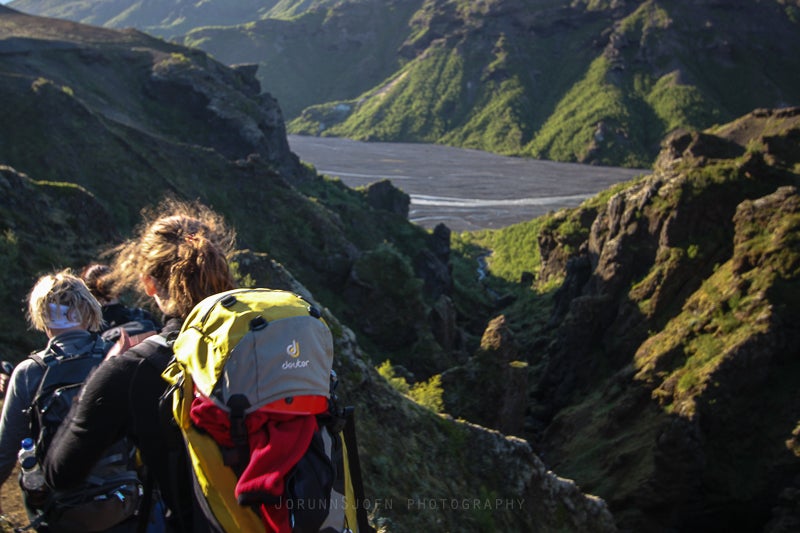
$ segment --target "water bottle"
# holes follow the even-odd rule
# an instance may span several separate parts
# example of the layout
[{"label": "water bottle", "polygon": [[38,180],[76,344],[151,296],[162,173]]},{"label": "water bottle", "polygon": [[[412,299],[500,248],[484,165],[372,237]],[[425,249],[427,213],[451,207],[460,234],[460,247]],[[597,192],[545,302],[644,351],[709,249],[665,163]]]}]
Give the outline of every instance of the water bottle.
[{"label": "water bottle", "polygon": [[40,466],[36,457],[36,449],[33,439],[29,438],[24,438],[21,443],[21,448],[18,455],[19,463],[22,471],[21,484],[24,490],[35,492],[45,490],[45,485],[44,476]]}]

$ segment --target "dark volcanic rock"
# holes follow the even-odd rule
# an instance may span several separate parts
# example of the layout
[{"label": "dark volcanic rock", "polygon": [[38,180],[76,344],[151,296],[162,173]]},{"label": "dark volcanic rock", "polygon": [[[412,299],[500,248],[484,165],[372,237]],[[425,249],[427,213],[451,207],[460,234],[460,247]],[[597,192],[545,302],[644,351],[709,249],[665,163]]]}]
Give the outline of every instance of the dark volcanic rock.
[{"label": "dark volcanic rock", "polygon": [[505,316],[499,316],[489,323],[482,338],[480,348],[464,365],[450,369],[441,375],[446,394],[444,399],[447,413],[475,421],[485,426],[497,429],[507,434],[521,434],[528,403],[528,365],[520,360],[520,348],[508,326]]},{"label": "dark volcanic rock", "polygon": [[[535,396],[554,417],[542,444],[555,468],[577,478],[586,487],[608,498],[622,526],[630,528],[710,528],[759,530],[768,523],[774,506],[783,521],[790,507],[779,495],[793,494],[800,477],[800,457],[789,436],[799,423],[800,397],[791,382],[800,378],[800,334],[795,326],[800,320],[800,210],[797,139],[800,114],[796,108],[776,111],[759,110],[735,122],[704,133],[677,134],[665,143],[654,173],[610,198],[597,212],[584,243],[570,242],[566,256],[554,233],[541,242],[551,244],[546,255],[568,265],[564,284],[556,295],[552,324],[558,329]],[[584,471],[574,457],[590,452],[595,470]],[[628,405],[625,425],[617,420],[622,405]],[[581,447],[581,441],[591,442],[591,451]],[[597,413],[598,405],[607,406],[608,412]],[[623,447],[617,441],[630,431]],[[586,399],[597,393],[597,405]]]},{"label": "dark volcanic rock", "polygon": [[389,179],[384,179],[370,184],[366,187],[366,196],[368,202],[373,208],[390,212],[406,218],[408,217],[410,201],[410,196],[394,186]]}]

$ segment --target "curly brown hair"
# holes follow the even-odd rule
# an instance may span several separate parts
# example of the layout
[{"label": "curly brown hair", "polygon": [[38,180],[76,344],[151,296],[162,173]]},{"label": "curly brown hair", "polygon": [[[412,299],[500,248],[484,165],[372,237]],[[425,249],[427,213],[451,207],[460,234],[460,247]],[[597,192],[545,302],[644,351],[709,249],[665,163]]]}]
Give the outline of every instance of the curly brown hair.
[{"label": "curly brown hair", "polygon": [[163,311],[169,316],[185,318],[194,306],[207,296],[235,288],[235,282],[228,264],[228,258],[235,249],[235,232],[227,226],[221,216],[199,202],[185,202],[169,198],[154,208],[143,210],[143,221],[134,232],[135,237],[114,249],[115,258],[112,264],[110,275],[117,294],[128,288],[143,290],[141,278],[148,275],[156,281]]}]

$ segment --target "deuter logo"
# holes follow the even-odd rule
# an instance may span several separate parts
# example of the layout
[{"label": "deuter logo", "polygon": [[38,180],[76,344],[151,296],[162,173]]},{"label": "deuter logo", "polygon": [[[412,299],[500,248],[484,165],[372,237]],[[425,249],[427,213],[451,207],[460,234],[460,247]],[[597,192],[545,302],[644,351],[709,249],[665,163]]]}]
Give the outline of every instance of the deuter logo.
[{"label": "deuter logo", "polygon": [[[288,360],[283,363],[282,368],[285,370],[289,370],[294,369],[303,368],[307,367],[310,361],[308,360]],[[299,358],[300,354],[300,349],[299,344],[297,340],[293,340],[291,344],[286,346],[286,352],[291,358],[295,359]]]},{"label": "deuter logo", "polygon": [[293,340],[292,344],[288,345],[286,349],[287,354],[293,358],[298,358],[300,355],[300,350],[299,343],[295,340]]},{"label": "deuter logo", "polygon": [[286,352],[293,360],[288,360],[283,363],[282,368],[285,370],[289,370],[302,368],[306,368],[309,364],[311,360],[298,360],[300,353],[300,348],[297,340],[293,340],[291,344],[286,346]]},{"label": "deuter logo", "polygon": [[283,369],[286,370],[302,368],[306,368],[309,364],[310,360],[296,360],[294,361],[285,361],[282,366]]}]

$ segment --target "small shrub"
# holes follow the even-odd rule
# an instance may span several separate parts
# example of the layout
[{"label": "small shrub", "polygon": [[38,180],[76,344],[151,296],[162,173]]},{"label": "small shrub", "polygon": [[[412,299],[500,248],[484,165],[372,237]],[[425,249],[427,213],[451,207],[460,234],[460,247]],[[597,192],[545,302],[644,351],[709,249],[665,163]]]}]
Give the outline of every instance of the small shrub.
[{"label": "small shrub", "polygon": [[249,273],[243,276],[240,270],[239,263],[232,260],[229,264],[230,269],[233,277],[236,281],[238,286],[244,288],[252,288],[256,286],[256,282]]},{"label": "small shrub", "polygon": [[444,409],[443,396],[443,390],[441,382],[441,375],[438,374],[433,376],[427,381],[418,383],[412,386],[409,395],[415,402],[437,413],[441,413]]},{"label": "small shrub", "polygon": [[378,373],[396,390],[402,394],[408,394],[410,389],[409,385],[405,379],[396,375],[394,368],[390,360],[386,359],[377,369]]},{"label": "small shrub", "polygon": [[377,369],[378,373],[397,391],[407,396],[418,404],[435,412],[440,413],[444,411],[443,392],[440,375],[435,375],[428,380],[410,386],[405,378],[396,375],[394,368],[390,360],[385,360]]}]

